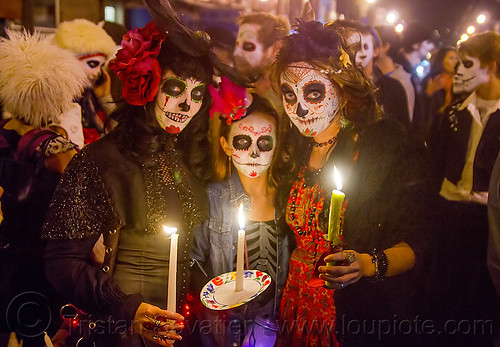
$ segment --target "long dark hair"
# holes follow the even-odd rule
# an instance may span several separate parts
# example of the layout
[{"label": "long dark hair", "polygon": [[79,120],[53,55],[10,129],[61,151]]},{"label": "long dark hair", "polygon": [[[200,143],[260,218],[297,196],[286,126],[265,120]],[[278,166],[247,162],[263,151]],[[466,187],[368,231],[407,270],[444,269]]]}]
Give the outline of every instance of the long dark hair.
[{"label": "long dark hair", "polygon": [[[131,158],[139,162],[149,165],[148,159],[156,153],[164,150],[176,136],[175,147],[183,153],[184,163],[197,178],[204,182],[210,180],[210,159],[209,142],[207,137],[208,129],[208,113],[211,97],[207,90],[204,97],[201,109],[194,117],[180,134],[174,135],[168,133],[160,127],[152,110],[154,106],[154,101],[144,106],[133,106],[124,101],[110,117],[118,122],[115,131],[119,144]],[[162,74],[169,69],[182,78],[192,77],[203,82],[208,85],[211,81],[213,70],[208,59],[204,57],[194,57],[181,51],[167,39],[162,46],[158,59],[160,65],[162,69]]]}]

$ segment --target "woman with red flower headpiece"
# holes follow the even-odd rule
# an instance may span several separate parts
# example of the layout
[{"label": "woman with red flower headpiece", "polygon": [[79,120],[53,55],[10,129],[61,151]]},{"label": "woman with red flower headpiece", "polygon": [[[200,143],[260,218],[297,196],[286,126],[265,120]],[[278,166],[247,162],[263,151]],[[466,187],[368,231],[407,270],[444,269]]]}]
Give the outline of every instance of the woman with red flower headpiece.
[{"label": "woman with red flower headpiece", "polygon": [[226,311],[212,311],[202,306],[199,319],[205,322],[210,322],[211,334],[201,334],[201,345],[206,346],[239,346],[245,338],[243,345],[253,345],[251,341],[258,341],[259,345],[273,346],[280,299],[286,279],[289,254],[288,235],[279,224],[280,219],[275,211],[276,180],[278,175],[274,165],[277,153],[279,126],[277,112],[269,101],[255,94],[248,94],[246,88],[238,86],[223,76],[218,90],[210,86],[213,103],[210,111],[219,141],[213,143],[214,163],[214,182],[207,187],[207,193],[210,203],[210,216],[195,230],[193,250],[191,256],[194,262],[199,264],[201,285],[215,277],[235,270],[239,223],[237,223],[237,210],[242,203],[246,218],[247,269],[262,271],[271,276],[271,286],[254,300],[243,306]]},{"label": "woman with red flower headpiece", "polygon": [[[170,14],[171,27],[161,29],[153,22],[140,29],[135,29],[124,36],[121,49],[108,66],[124,82],[123,95],[125,102],[112,116],[119,123],[114,130],[101,139],[87,146],[71,161],[55,193],[44,228],[45,236],[49,239],[46,254],[46,272],[54,287],[73,304],[90,315],[88,319],[97,323],[97,327],[84,334],[84,340],[97,346],[148,346],[153,343],[166,346],[181,338],[177,331],[182,328],[181,321],[190,316],[188,288],[189,282],[190,249],[193,228],[202,220],[204,209],[202,184],[210,179],[208,141],[207,137],[209,94],[206,89],[212,78],[214,62],[211,51],[198,51],[196,55],[188,53],[176,42],[183,41],[184,45],[206,47],[197,41],[205,38],[182,29],[177,18]],[[164,233],[163,226],[177,228],[178,240],[176,312],[166,311],[170,240]],[[98,267],[90,261],[93,248],[102,234],[105,248],[103,259],[97,259]],[[184,341],[177,341],[176,345],[190,345],[185,332]],[[89,320],[81,319],[80,330],[89,325]],[[178,36],[180,31],[189,36]]]}]

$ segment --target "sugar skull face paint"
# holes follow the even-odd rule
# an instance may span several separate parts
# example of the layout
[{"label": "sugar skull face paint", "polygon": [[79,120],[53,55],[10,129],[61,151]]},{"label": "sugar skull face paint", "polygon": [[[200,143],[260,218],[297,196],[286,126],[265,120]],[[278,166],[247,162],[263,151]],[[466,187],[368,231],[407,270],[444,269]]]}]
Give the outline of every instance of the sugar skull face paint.
[{"label": "sugar skull face paint", "polygon": [[468,93],[472,92],[480,85],[487,82],[489,78],[488,75],[487,67],[481,68],[479,58],[469,56],[464,54],[460,56],[460,60],[457,71],[454,77],[453,84],[453,92],[457,94]]},{"label": "sugar skull face paint", "polygon": [[361,45],[360,49],[356,54],[356,64],[361,66],[365,68],[373,63],[374,53],[374,46],[373,39],[372,35],[368,34],[362,34],[361,37]]},{"label": "sugar skull face paint", "polygon": [[93,86],[100,76],[102,72],[101,70],[104,65],[106,61],[106,56],[100,53],[96,53],[98,54],[93,54],[81,56],[78,58],[82,64],[87,77],[89,82],[89,86]]},{"label": "sugar skull face paint", "polygon": [[274,155],[276,138],[276,123],[273,117],[259,112],[255,112],[239,121],[232,123],[227,140],[233,163],[238,171],[248,177],[253,178],[258,177],[264,173],[270,166]]},{"label": "sugar skull face paint", "polygon": [[304,136],[311,137],[321,133],[332,123],[339,111],[340,107],[340,99],[337,91],[332,82],[315,70],[310,64],[303,62],[298,62],[289,67],[287,74],[281,75],[281,89],[285,111],[292,122]]},{"label": "sugar skull face paint", "polygon": [[272,47],[265,48],[261,41],[259,40],[258,33],[260,29],[260,25],[247,23],[241,25],[238,32],[234,52],[234,58],[235,66],[239,72],[251,78],[255,78],[261,76],[267,66],[271,63],[273,58],[272,53]]},{"label": "sugar skull face paint", "polygon": [[200,110],[206,89],[206,85],[200,81],[193,78],[186,79],[179,77],[169,69],[164,75],[157,94],[155,104],[155,114],[158,122],[168,133],[180,133],[194,116]]}]

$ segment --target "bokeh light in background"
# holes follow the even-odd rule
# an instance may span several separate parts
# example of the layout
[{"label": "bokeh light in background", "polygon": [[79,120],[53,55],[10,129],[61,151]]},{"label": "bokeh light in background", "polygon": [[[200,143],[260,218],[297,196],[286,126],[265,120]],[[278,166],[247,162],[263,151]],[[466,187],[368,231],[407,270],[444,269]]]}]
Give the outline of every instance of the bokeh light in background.
[{"label": "bokeh light in background", "polygon": [[404,25],[400,23],[401,24],[397,24],[395,27],[395,31],[399,33],[403,32],[404,28]]},{"label": "bokeh light in background", "polygon": [[391,11],[389,11],[387,15],[386,20],[388,24],[392,25],[398,20],[399,16],[398,12],[393,10]]},{"label": "bokeh light in background", "polygon": [[486,21],[486,16],[484,14],[480,14],[479,16],[478,14],[477,20],[476,18],[477,23],[482,24]]},{"label": "bokeh light in background", "polygon": [[469,37],[468,35],[464,33],[461,37],[460,39],[462,42],[467,40]]},{"label": "bokeh light in background", "polygon": [[471,27],[470,25],[467,29],[467,34],[471,35],[472,34],[475,32],[475,27],[471,25]]}]

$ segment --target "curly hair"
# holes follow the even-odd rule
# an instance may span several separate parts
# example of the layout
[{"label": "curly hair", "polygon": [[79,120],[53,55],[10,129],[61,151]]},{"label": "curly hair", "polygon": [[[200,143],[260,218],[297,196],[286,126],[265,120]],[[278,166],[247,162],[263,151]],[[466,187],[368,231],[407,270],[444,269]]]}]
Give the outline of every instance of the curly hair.
[{"label": "curly hair", "polygon": [[[352,64],[346,64],[340,59],[344,52],[348,53],[353,63],[355,51],[347,49],[345,41],[334,28],[326,26],[319,22],[312,21],[305,23],[300,23],[296,28],[296,33],[287,36],[283,41],[283,46],[277,55],[272,67],[271,81],[276,92],[278,92],[281,78],[287,78],[291,72],[289,66],[302,61],[308,63],[317,71],[330,80],[339,93],[340,100],[340,108],[339,113],[348,120],[355,131],[360,131],[368,125],[381,118],[382,113],[374,98],[375,88],[373,84],[366,76],[362,70]],[[289,173],[288,177],[280,177],[281,184],[285,187],[277,192],[287,194],[287,186],[291,184],[291,179],[295,178],[298,168],[307,158],[308,152],[304,150],[312,140],[301,135],[298,130],[290,125],[282,137],[284,152],[280,154],[281,160],[278,171]]]},{"label": "curly hair", "polygon": [[[139,106],[134,106],[124,102],[110,117],[118,122],[117,131],[120,146],[126,150],[134,160],[142,162],[149,166],[148,158],[154,154],[163,150],[168,144],[169,137],[177,136],[168,133],[160,127],[152,110],[154,106],[154,101],[143,107]],[[207,183],[211,179],[210,170],[210,163],[209,142],[207,137],[208,127],[208,111],[211,100],[210,93],[206,92],[204,96],[201,109],[177,137],[176,149],[183,151],[185,164],[198,179]],[[211,82],[213,70],[208,59],[204,57],[194,57],[182,52],[167,39],[162,46],[158,59],[163,73],[170,70],[182,78],[192,77],[207,84]]]}]

